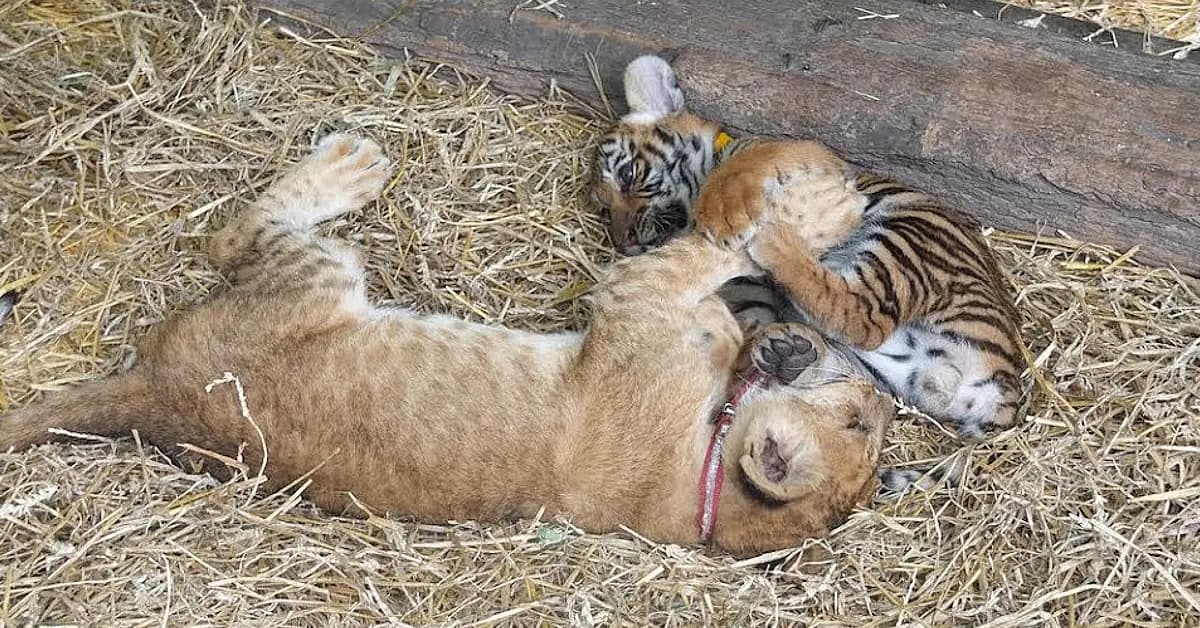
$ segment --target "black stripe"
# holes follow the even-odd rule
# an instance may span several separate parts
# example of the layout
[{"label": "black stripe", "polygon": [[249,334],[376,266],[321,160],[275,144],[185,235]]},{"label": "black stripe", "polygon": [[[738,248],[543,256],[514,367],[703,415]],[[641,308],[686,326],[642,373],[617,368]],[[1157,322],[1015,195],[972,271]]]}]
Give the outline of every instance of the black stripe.
[{"label": "black stripe", "polygon": [[955,307],[960,309],[977,308],[987,311],[993,311],[998,309],[996,304],[992,299],[990,294],[981,294],[978,289],[978,284],[968,284],[963,286],[964,290],[963,297],[955,301]]},{"label": "black stripe", "polygon": [[989,310],[984,312],[974,311],[960,311],[943,313],[934,318],[930,319],[931,324],[949,326],[955,323],[981,323],[996,331],[1010,342],[1014,341],[1010,334],[1011,328],[1006,319]]},{"label": "black stripe", "polygon": [[948,339],[972,346],[978,349],[1001,357],[1008,361],[1014,366],[1019,364],[1012,353],[998,344],[984,339],[969,337],[950,330],[937,330],[938,334]]},{"label": "black stripe", "polygon": [[885,378],[883,374],[865,360],[861,359],[857,359],[856,361],[871,377],[880,387],[885,388],[890,392],[892,392],[894,387],[890,381]]},{"label": "black stripe", "polygon": [[874,320],[876,312],[875,304],[879,301],[879,295],[875,294],[871,286],[867,284],[863,272],[863,267],[860,265],[855,265],[854,271],[858,278],[858,284],[864,288],[873,298],[869,298],[861,291],[850,289],[848,284],[843,277],[843,282],[847,284],[844,292],[856,298],[860,306],[858,313],[864,317],[866,322],[870,322]]},{"label": "black stripe", "polygon": [[1007,337],[1006,326],[1003,319],[992,314],[973,312],[960,312],[942,315],[930,321],[937,325],[948,325],[954,323],[982,323],[993,329],[999,331],[1001,335]]},{"label": "black stripe", "polygon": [[[903,234],[914,251],[919,253],[922,262],[928,266],[932,267],[952,276],[967,276],[982,282],[987,280],[973,269],[955,264],[953,261],[956,256],[944,246],[940,239],[927,237],[929,236],[921,232],[919,227],[905,223],[893,223],[888,225],[889,229],[898,234]],[[941,256],[931,248],[930,243],[935,244],[941,249]]]},{"label": "black stripe", "polygon": [[686,198],[690,199],[694,198],[700,187],[699,177],[689,169],[683,171],[683,175],[680,180],[680,181],[686,189]]},{"label": "black stripe", "polygon": [[908,226],[911,240],[931,242],[938,244],[948,257],[958,258],[964,255],[973,255],[952,232],[941,225],[928,219],[929,214],[914,214],[910,208],[905,208],[905,213],[901,215],[893,214],[882,220],[886,228],[893,229],[900,226]]},{"label": "black stripe", "polygon": [[648,153],[656,160],[660,162],[667,162],[669,158],[668,154],[656,146],[651,144],[647,144],[642,146],[641,152],[643,153],[643,159],[647,159],[644,154]]},{"label": "black stripe", "polygon": [[[960,227],[932,208],[906,206],[893,215],[888,216],[885,220],[885,224],[895,223],[908,224],[916,227],[918,233],[927,238],[931,236],[940,236],[935,240],[950,254],[960,257],[968,257],[973,258],[977,256],[973,240],[964,242],[962,236]],[[939,218],[946,223],[945,226],[932,218]]]},{"label": "black stripe", "polygon": [[675,144],[673,135],[669,133],[662,127],[656,124],[653,128],[653,132],[655,137],[660,143],[673,145]]},{"label": "black stripe", "polygon": [[[899,211],[906,214],[910,212],[919,212],[914,217],[926,223],[930,229],[936,229],[946,237],[953,241],[960,253],[959,263],[974,264],[977,271],[986,272],[988,268],[983,259],[986,246],[982,239],[964,225],[962,220],[957,220],[950,214],[946,208],[938,205],[906,207]],[[944,227],[932,218],[936,218],[945,222]]]},{"label": "black stripe", "polygon": [[933,291],[931,280],[928,276],[925,265],[919,264],[908,255],[899,244],[892,241],[890,236],[899,234],[888,232],[880,235],[878,242],[906,272],[902,272],[902,277],[908,280],[909,290],[913,293],[910,298],[917,304],[923,304]]},{"label": "black stripe", "polygon": [[900,317],[898,300],[894,287],[889,269],[874,251],[868,250],[863,255],[866,261],[872,268],[882,285],[884,292],[882,300],[879,304],[881,313],[888,316],[895,322],[899,322]]},{"label": "black stripe", "polygon": [[995,384],[1005,392],[1015,391],[1017,388],[1018,381],[1015,375],[1002,371],[996,371],[989,377],[972,383],[970,387],[977,388],[981,388],[989,384]]}]

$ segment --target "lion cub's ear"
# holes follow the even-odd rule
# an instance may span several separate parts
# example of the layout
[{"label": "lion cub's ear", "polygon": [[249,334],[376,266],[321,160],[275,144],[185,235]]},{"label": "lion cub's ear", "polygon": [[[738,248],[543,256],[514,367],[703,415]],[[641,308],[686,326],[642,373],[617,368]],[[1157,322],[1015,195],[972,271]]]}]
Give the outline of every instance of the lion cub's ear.
[{"label": "lion cub's ear", "polygon": [[812,434],[794,425],[789,425],[783,422],[775,422],[771,425],[756,429],[752,428],[747,434],[740,463],[742,469],[751,483],[768,497],[782,501],[794,500],[817,488],[824,477],[824,460],[819,444]]},{"label": "lion cub's ear", "polygon": [[684,109],[684,95],[678,84],[674,71],[664,59],[651,55],[644,55],[630,62],[625,70],[624,79],[625,96],[631,113],[650,121]]}]

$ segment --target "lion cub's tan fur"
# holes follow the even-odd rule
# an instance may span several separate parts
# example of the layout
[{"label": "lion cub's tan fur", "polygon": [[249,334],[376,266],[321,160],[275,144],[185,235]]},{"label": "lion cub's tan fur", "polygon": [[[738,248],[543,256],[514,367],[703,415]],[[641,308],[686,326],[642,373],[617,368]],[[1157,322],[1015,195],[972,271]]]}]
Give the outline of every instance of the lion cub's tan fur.
[{"label": "lion cub's tan fur", "polygon": [[[241,450],[250,469],[258,469],[265,440],[267,488],[278,487],[312,471],[308,497],[326,510],[355,512],[351,496],[375,511],[428,519],[529,517],[541,509],[569,516],[584,529],[603,533],[624,524],[658,541],[695,542],[698,476],[711,430],[708,419],[725,395],[743,340],[737,324],[713,291],[724,282],[752,269],[745,256],[692,237],[615,265],[596,291],[596,314],[587,334],[542,335],[371,306],[355,251],[313,233],[316,223],[356,209],[377,195],[388,178],[388,162],[373,143],[338,134],[329,138],[212,241],[212,260],[228,271],[233,286],[226,293],[153,329],[139,348],[139,363],[128,373],[63,394],[0,419],[0,452],[49,440],[48,427],[116,434],[134,429],[173,456],[191,459],[182,442],[233,457]],[[862,380],[830,381],[816,368],[789,386],[774,386],[746,402],[726,449],[727,483],[713,541],[739,555],[778,548],[826,531],[872,490],[877,451],[892,413],[890,404]],[[233,386],[205,387],[228,371],[242,383],[254,422],[243,419]],[[216,475],[227,475],[226,468],[209,458],[195,459]],[[770,454],[774,479],[755,470]],[[829,357],[815,333],[821,361]]]}]

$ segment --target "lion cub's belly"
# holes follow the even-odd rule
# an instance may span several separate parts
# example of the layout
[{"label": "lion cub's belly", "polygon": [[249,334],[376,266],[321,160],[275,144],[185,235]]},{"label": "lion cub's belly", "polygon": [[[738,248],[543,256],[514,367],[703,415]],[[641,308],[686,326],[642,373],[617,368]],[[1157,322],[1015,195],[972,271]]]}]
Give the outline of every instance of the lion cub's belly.
[{"label": "lion cub's belly", "polygon": [[[283,343],[267,354],[238,356],[242,370],[212,365],[233,372],[245,388],[248,410],[267,441],[267,474],[275,487],[313,471],[311,497],[321,506],[337,510],[352,506],[349,494],[373,510],[436,519],[528,514],[542,504],[553,507],[560,480],[547,470],[567,424],[574,416],[569,391],[564,389],[564,372],[577,352],[578,334],[546,336],[482,326],[446,317],[415,317],[403,312],[371,313],[358,325],[336,329],[295,344]],[[234,392],[219,389],[200,398],[201,422],[212,427],[207,439],[227,449],[230,443],[221,433],[236,433],[247,443],[244,454],[250,468],[256,471],[261,449],[256,430],[242,417]]]}]

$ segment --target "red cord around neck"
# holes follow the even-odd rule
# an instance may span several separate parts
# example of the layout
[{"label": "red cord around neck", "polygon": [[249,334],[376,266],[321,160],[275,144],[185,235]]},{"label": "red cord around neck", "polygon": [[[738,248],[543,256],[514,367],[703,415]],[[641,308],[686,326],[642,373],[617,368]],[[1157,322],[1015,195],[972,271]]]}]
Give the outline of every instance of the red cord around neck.
[{"label": "red cord around neck", "polygon": [[758,388],[765,379],[765,374],[752,365],[742,384],[724,405],[713,420],[714,428],[706,453],[699,480],[699,504],[697,518],[697,525],[701,542],[706,544],[711,541],[717,517],[721,491],[724,480],[723,452],[725,440],[730,430],[737,406],[749,393]]}]

